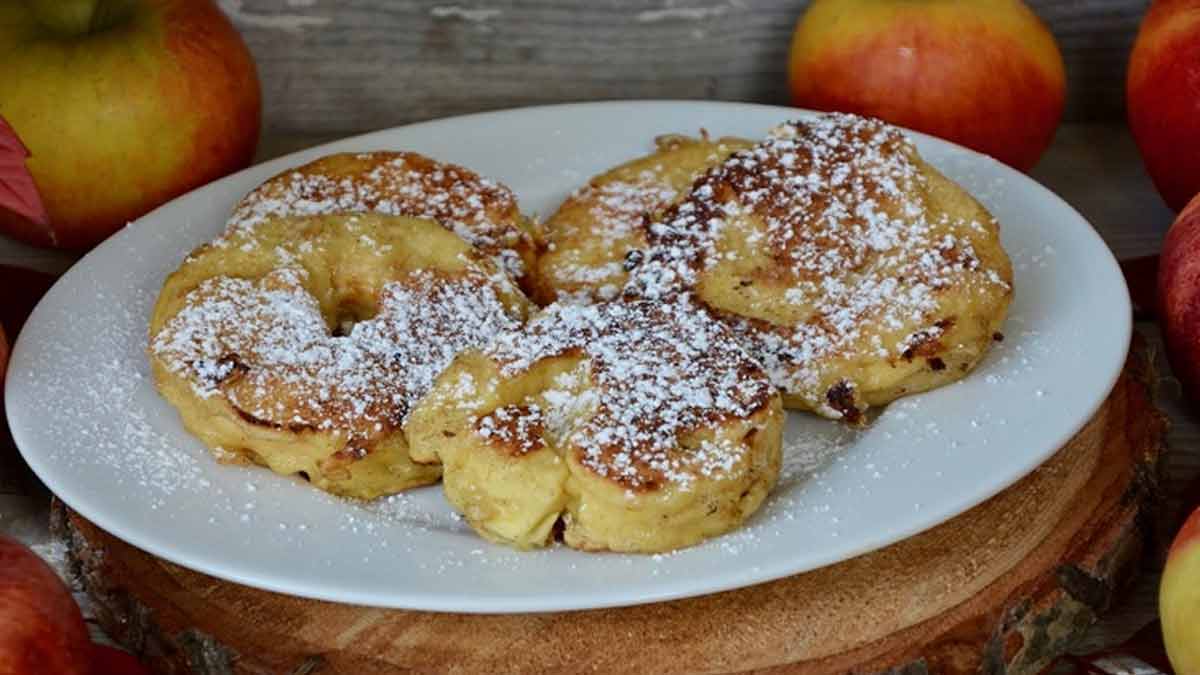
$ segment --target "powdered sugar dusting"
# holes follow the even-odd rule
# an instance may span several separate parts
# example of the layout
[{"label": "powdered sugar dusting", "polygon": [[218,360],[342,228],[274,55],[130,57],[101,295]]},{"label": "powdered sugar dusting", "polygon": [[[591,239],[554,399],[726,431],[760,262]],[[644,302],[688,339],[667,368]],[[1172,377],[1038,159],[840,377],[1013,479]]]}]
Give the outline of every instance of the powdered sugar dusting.
[{"label": "powdered sugar dusting", "polygon": [[[748,244],[762,248],[769,255],[772,272],[788,279],[786,298],[808,317],[791,325],[774,325],[725,314],[752,354],[759,358],[778,387],[819,400],[820,361],[860,349],[864,326],[880,326],[884,331],[916,326],[925,331],[937,330],[938,292],[957,284],[995,284],[1007,289],[1007,284],[994,273],[980,273],[980,262],[969,240],[944,233],[947,227],[978,227],[977,223],[951,222],[948,215],[931,216],[921,198],[927,179],[917,166],[915,149],[900,131],[879,122],[849,115],[835,114],[779,126],[765,142],[735,155],[697,181],[691,194],[648,228],[650,246],[625,292],[654,299],[695,288],[703,272],[738,256],[724,244],[732,223],[744,228],[749,214],[762,222],[763,229],[744,233]],[[914,336],[910,334],[888,344],[881,341],[871,346],[880,357],[897,357],[910,348]],[[821,412],[835,416],[841,414],[825,405]]]},{"label": "powdered sugar dusting", "polygon": [[479,419],[476,426],[476,433],[485,438],[497,441],[501,446],[513,448],[517,454],[523,454],[541,449],[545,445],[544,438],[546,422],[541,407],[535,405],[528,406],[504,406]]},{"label": "powdered sugar dusting", "polygon": [[613,181],[582,187],[572,197],[592,203],[588,214],[596,221],[592,231],[602,243],[610,245],[640,232],[643,219],[648,215],[656,213],[667,207],[679,197],[679,193],[651,171],[643,171],[635,182]]},{"label": "powdered sugar dusting", "polygon": [[258,281],[227,277],[209,278],[189,295],[187,305],[162,328],[150,350],[173,371],[187,377],[200,397],[222,394],[244,414],[284,427],[347,431],[351,437],[361,439],[402,426],[412,405],[428,391],[437,376],[461,350],[482,344],[495,332],[517,326],[484,276],[468,273],[463,278],[448,278],[423,269],[382,287],[377,316],[354,324],[347,336],[332,335],[315,297],[304,286],[306,271],[297,267],[282,267]]},{"label": "powdered sugar dusting", "polygon": [[[24,372],[24,386],[39,391],[39,407],[53,413],[56,423],[46,425],[45,432],[53,444],[57,460],[72,466],[93,461],[114,474],[105,488],[136,497],[140,506],[154,511],[165,507],[181,492],[208,490],[212,486],[199,455],[181,451],[174,430],[160,428],[161,419],[144,405],[145,396],[155,397],[146,365],[145,318],[154,295],[142,289],[113,296],[102,290],[94,291],[88,300],[104,309],[104,320],[87,336],[91,347],[104,355],[101,359],[90,356],[62,341],[49,341],[43,365]],[[44,377],[50,363],[59,364],[73,374],[69,377]],[[62,331],[78,329],[75,322],[63,322]],[[121,303],[113,308],[118,296]]]},{"label": "powdered sugar dusting", "polygon": [[657,213],[671,204],[680,196],[676,190],[660,178],[657,173],[648,170],[640,173],[637,180],[632,182],[613,181],[594,186],[586,186],[576,193],[576,197],[595,201],[590,214],[605,224],[597,230],[603,240],[610,241],[626,237],[633,230],[639,228],[644,215]]},{"label": "powdered sugar dusting", "polygon": [[783,444],[783,458],[778,489],[784,491],[794,484],[808,479],[829,463],[835,457],[839,456],[855,444],[862,432],[852,427],[828,424],[816,430],[806,426],[796,430],[789,429]]},{"label": "powdered sugar dusting", "polygon": [[503,270],[519,279],[525,272],[520,250],[533,246],[529,234],[516,224],[520,217],[515,196],[509,189],[460,166],[439,162],[414,153],[378,152],[327,157],[273,178],[250,193],[239,203],[228,223],[230,232],[253,230],[255,225],[275,216],[368,213],[425,218],[438,222],[484,252],[499,259]]},{"label": "powdered sugar dusting", "polygon": [[[643,170],[635,178],[590,183],[576,190],[556,215],[548,223],[548,250],[556,254],[553,263],[543,273],[548,274],[556,287],[559,300],[584,303],[598,299],[610,300],[619,294],[627,273],[622,261],[628,250],[645,246],[643,226],[646,219],[666,208],[681,195],[655,171]],[[577,241],[585,242],[588,249],[607,252],[603,259],[592,260],[578,254],[571,244]],[[574,214],[569,206],[587,204],[586,217],[583,223],[559,214],[565,213]],[[567,247],[560,247],[560,242],[568,243]]]},{"label": "powdered sugar dusting", "polygon": [[712,141],[702,129],[700,139],[676,135],[665,135],[655,138],[656,152],[634,159],[594,177],[572,193],[544,225],[546,254],[538,262],[545,302],[551,299],[587,302],[612,299],[619,294],[627,279],[626,256],[631,251],[646,247],[646,224],[687,193],[696,177],[740,148],[749,147],[751,142],[733,138]]},{"label": "powdered sugar dusting", "polygon": [[[619,302],[585,306],[556,303],[533,319],[524,330],[501,333],[484,351],[500,365],[501,375],[510,376],[523,372],[542,359],[575,353],[584,357],[597,399],[592,413],[566,435],[566,442],[579,449],[583,465],[630,488],[650,488],[665,481],[685,486],[697,475],[709,476],[729,471],[747,449],[742,443],[687,442],[687,433],[724,420],[747,418],[768,404],[773,394],[767,378],[723,326],[681,297],[660,302]],[[555,411],[547,411],[545,417],[555,418]]]}]

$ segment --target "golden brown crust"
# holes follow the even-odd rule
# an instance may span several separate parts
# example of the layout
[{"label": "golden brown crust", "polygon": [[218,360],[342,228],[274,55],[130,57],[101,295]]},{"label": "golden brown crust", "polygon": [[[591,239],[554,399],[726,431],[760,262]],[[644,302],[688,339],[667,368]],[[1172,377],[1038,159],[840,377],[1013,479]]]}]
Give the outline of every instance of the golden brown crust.
[{"label": "golden brown crust", "polygon": [[715,465],[689,464],[692,460],[724,462],[725,457],[705,457],[699,448],[677,445],[681,436],[734,419],[746,418],[766,408],[776,395],[759,366],[741,350],[731,335],[689,303],[678,301],[659,302],[617,302],[582,308],[552,306],[522,329],[501,334],[483,350],[497,364],[502,377],[518,377],[542,359],[577,353],[586,360],[597,401],[583,428],[575,430],[574,449],[581,464],[600,476],[630,490],[653,491],[668,483],[693,479],[686,472],[715,470]]},{"label": "golden brown crust", "polygon": [[271,216],[369,213],[426,218],[439,223],[490,256],[499,259],[502,268],[520,283],[526,283],[536,257],[536,233],[532,224],[520,212],[515,195],[506,187],[461,166],[437,161],[413,152],[376,151],[364,153],[345,153],[329,155],[276,175],[248,194],[236,207],[229,223],[230,229],[247,228]]},{"label": "golden brown crust", "polygon": [[412,407],[461,349],[481,345],[496,331],[519,325],[528,303],[486,256],[429,220],[365,214],[353,216],[270,218],[249,229],[236,230],[197,251],[166,281],[151,322],[150,353],[159,390],[180,410],[186,426],[223,455],[234,454],[286,474],[303,473],[320,488],[355,497],[372,497],[436,480],[438,470],[411,463],[401,428]]},{"label": "golden brown crust", "polygon": [[655,152],[623,164],[594,177],[571,195],[543,225],[543,241],[534,276],[532,298],[544,306],[558,299],[586,300],[614,298],[619,293],[627,278],[626,254],[645,247],[645,224],[684,196],[692,183],[708,168],[722,161],[735,151],[750,147],[752,142],[735,138],[713,140],[677,135],[657,137]]},{"label": "golden brown crust", "polygon": [[[473,430],[491,446],[502,452],[515,457],[531,452],[535,452],[545,447],[546,421],[539,407],[528,405],[508,405],[496,409],[488,415],[478,418]],[[454,432],[443,431],[443,436],[449,435],[453,438]]]},{"label": "golden brown crust", "polygon": [[997,223],[976,201],[926,163],[900,131],[877,121],[846,115],[827,115],[778,127],[766,142],[734,155],[697,181],[690,194],[649,227],[646,260],[636,271],[626,292],[632,296],[659,297],[687,292],[732,326],[784,393],[785,404],[853,422],[861,421],[867,407],[953,381],[980,361],[1004,317],[1011,295],[1011,266],[999,242]]},{"label": "golden brown crust", "polygon": [[757,509],[779,475],[783,413],[778,393],[726,328],[682,297],[662,302],[611,302],[592,305],[553,304],[520,329],[501,333],[483,349],[464,353],[442,376],[406,426],[414,460],[444,463],[446,496],[484,536],[522,547],[546,544],[561,516],[566,544],[589,550],[661,551],[692,544],[736,526]]}]

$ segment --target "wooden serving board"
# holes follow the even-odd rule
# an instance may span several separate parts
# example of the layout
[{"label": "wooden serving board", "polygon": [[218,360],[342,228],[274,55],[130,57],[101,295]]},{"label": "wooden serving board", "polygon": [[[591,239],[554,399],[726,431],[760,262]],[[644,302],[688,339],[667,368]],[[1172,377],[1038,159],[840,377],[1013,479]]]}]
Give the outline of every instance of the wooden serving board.
[{"label": "wooden serving board", "polygon": [[55,528],[62,535],[105,629],[161,673],[233,673],[352,674],[448,671],[462,673],[550,672],[717,673],[756,671],[807,673],[1037,673],[1055,658],[1108,607],[1135,569],[1151,532],[1167,421],[1152,403],[1152,375],[1144,348],[1136,344],[1124,373],[1106,403],[1071,442],[1035,472],[991,500],[938,527],[880,551],[802,575],[717,595],[638,607],[567,613],[492,616],[383,610],[307,600],[239,586],[164,562],[117,540],[61,506],[55,508]]}]

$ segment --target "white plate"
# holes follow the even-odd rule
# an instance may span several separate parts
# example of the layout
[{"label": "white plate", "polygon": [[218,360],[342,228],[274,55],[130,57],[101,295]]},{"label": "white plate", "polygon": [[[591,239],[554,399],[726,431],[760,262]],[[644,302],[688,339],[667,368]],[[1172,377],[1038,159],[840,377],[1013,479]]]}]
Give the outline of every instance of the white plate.
[{"label": "white plate", "polygon": [[471,612],[547,611],[627,605],[716,592],[802,572],[876,549],[940,523],[991,496],[1027,473],[1067,441],[1099,406],[1119,374],[1130,341],[1131,313],[1125,284],[1107,247],[1081,216],[1048,190],[996,161],[932,138],[913,135],[923,155],[981,199],[1002,223],[1003,241],[1015,263],[1016,297],[1002,341],[977,371],[960,383],[891,405],[868,431],[852,435],[835,424],[803,414],[789,414],[784,478],[761,512],[741,531],[662,557],[580,553],[560,547],[524,554],[485,543],[454,516],[435,485],[365,507],[341,501],[263,469],[219,466],[152,386],[145,352],[148,315],[162,281],[190,249],[216,236],[233,204],[259,182],[288,167],[337,151],[410,149],[474,168],[513,187],[527,212],[545,215],[589,175],[650,150],[653,136],[677,131],[760,136],[775,123],[807,113],[767,106],[689,102],[622,102],[532,108],[448,119],[371,133],[280,158],[210,184],[155,210],[105,242],[66,274],[38,306],[15,346],[6,390],[9,421],[20,450],[41,479],[70,506],[107,531],[153,554],[217,577],[290,594],[366,605]]}]

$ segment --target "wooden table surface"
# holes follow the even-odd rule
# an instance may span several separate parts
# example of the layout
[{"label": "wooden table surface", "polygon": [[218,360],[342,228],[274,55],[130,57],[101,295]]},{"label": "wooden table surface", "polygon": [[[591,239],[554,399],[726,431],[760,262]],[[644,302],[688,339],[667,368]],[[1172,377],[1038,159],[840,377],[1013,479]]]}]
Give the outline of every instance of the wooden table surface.
[{"label": "wooden table surface", "polygon": [[[1143,170],[1131,137],[1123,127],[1110,124],[1071,124],[1063,127],[1050,151],[1032,175],[1076,207],[1093,225],[1120,259],[1156,253],[1173,216],[1154,191]],[[1163,526],[1174,527],[1182,511],[1184,489],[1200,476],[1200,419],[1181,399],[1178,383],[1172,379],[1162,354],[1160,337],[1154,323],[1142,322],[1137,325],[1158,354],[1156,361],[1164,376],[1158,400],[1173,422],[1169,440],[1171,450],[1165,462],[1167,500]],[[62,550],[50,542],[46,526],[48,494],[18,477],[26,471],[13,451],[0,449],[0,530],[37,545],[38,550],[53,561],[61,558]],[[1081,653],[1119,643],[1155,618],[1155,602],[1161,551],[1146,561],[1146,570],[1125,601],[1089,634],[1086,644],[1078,645]],[[14,264],[52,272],[64,271],[74,261],[71,254],[30,248],[0,237],[0,264]],[[264,160],[335,138],[330,135],[290,135],[266,136],[260,146],[258,158]],[[1160,550],[1168,542],[1159,542]]]}]

